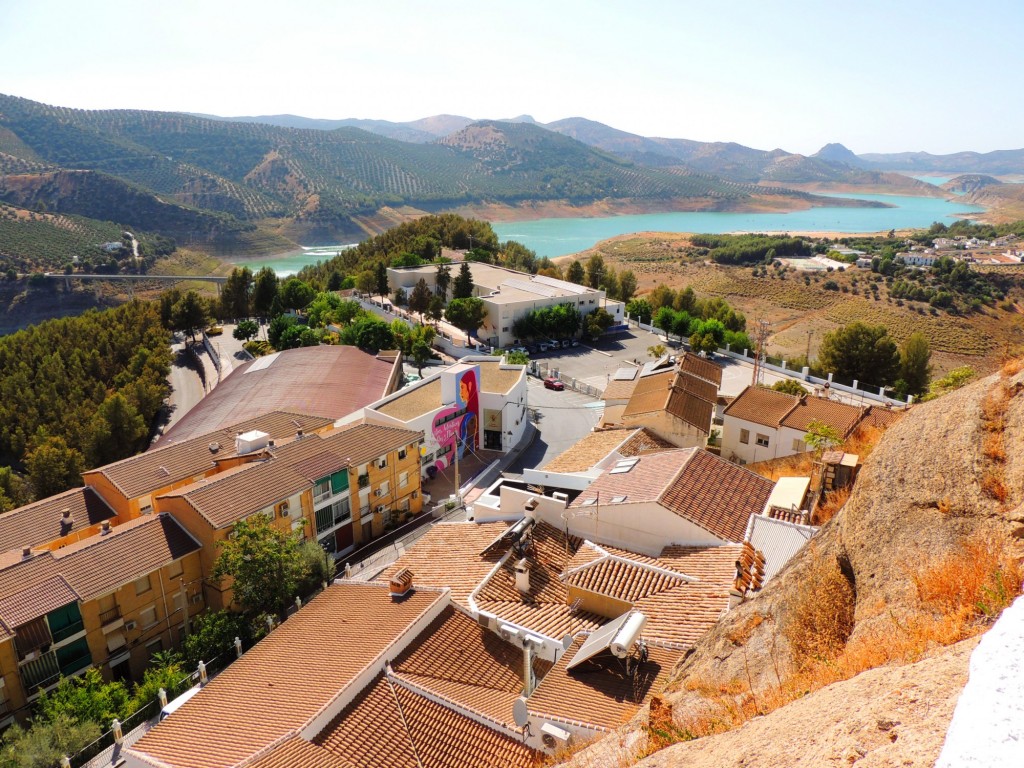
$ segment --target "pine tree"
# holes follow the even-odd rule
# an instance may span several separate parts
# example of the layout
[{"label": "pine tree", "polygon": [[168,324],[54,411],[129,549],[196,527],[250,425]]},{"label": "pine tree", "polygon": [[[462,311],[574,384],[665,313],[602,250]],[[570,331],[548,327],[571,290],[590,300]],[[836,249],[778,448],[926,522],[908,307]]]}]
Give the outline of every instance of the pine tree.
[{"label": "pine tree", "polygon": [[454,281],[452,288],[452,299],[467,299],[473,296],[474,285],[472,277],[471,269],[468,262],[462,262],[459,272]]}]

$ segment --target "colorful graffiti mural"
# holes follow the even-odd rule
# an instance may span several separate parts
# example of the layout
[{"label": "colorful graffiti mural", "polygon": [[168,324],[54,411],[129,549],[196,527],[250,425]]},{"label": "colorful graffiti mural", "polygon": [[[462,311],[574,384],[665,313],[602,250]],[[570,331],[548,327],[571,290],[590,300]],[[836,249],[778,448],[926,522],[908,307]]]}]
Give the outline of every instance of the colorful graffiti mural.
[{"label": "colorful graffiti mural", "polygon": [[475,367],[459,373],[455,385],[455,405],[441,410],[434,418],[432,429],[433,436],[442,450],[435,463],[435,467],[439,470],[446,468],[451,462],[456,450],[460,459],[464,457],[467,450],[476,451],[479,445],[480,408],[479,403],[479,369]]}]

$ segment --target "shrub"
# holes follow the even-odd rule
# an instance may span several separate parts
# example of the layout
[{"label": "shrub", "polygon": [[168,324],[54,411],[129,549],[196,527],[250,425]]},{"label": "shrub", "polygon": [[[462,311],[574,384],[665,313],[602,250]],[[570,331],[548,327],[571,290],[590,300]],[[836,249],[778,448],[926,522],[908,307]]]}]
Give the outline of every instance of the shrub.
[{"label": "shrub", "polygon": [[783,631],[790,644],[797,668],[804,668],[815,663],[834,659],[841,653],[854,627],[855,594],[852,585],[842,571],[837,558],[815,550],[812,554],[804,582],[806,586],[790,609]]}]

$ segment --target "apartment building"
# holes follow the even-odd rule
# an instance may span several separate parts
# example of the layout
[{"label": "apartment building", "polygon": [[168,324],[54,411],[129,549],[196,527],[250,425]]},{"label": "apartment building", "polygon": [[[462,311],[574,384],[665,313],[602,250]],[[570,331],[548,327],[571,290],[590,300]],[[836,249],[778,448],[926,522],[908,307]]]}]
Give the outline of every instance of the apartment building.
[{"label": "apartment building", "polygon": [[24,719],[26,705],[65,676],[77,675],[93,665],[100,668],[107,677],[139,680],[153,653],[178,647],[186,630],[186,618],[205,610],[198,542],[168,515],[159,514],[137,519],[113,528],[103,521],[100,532],[56,549],[10,551],[0,558],[0,716],[0,725],[9,724],[15,716]]}]

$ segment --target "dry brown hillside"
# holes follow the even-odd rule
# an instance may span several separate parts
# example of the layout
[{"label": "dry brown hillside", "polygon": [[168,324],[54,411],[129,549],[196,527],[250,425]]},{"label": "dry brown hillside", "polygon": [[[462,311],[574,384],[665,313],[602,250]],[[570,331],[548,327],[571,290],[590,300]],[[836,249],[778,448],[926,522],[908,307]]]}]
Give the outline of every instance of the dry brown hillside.
[{"label": "dry brown hillside", "polygon": [[[888,431],[867,461],[847,505],[761,594],[730,612],[679,665],[653,714],[643,712],[623,733],[579,758],[578,765],[630,765],[645,755],[653,755],[644,766],[796,764],[752,760],[772,742],[787,744],[801,720],[788,714],[801,707],[829,709],[829,722],[804,727],[839,734],[862,730],[879,700],[919,684],[926,692],[930,673],[955,680],[951,689],[899,702],[904,742],[918,750],[905,758],[909,765],[931,765],[921,755],[937,756],[952,709],[967,662],[948,647],[982,632],[1021,589],[1021,541],[1024,535],[1024,456],[1015,448],[1024,442],[1024,377],[1020,364],[1010,364],[997,374],[915,409]],[[848,765],[878,748],[894,749],[885,737],[874,746],[841,756]],[[711,739],[725,747],[688,743],[695,737]],[[692,762],[703,751],[716,755],[712,762]],[[864,764],[900,765],[887,759]]]}]

